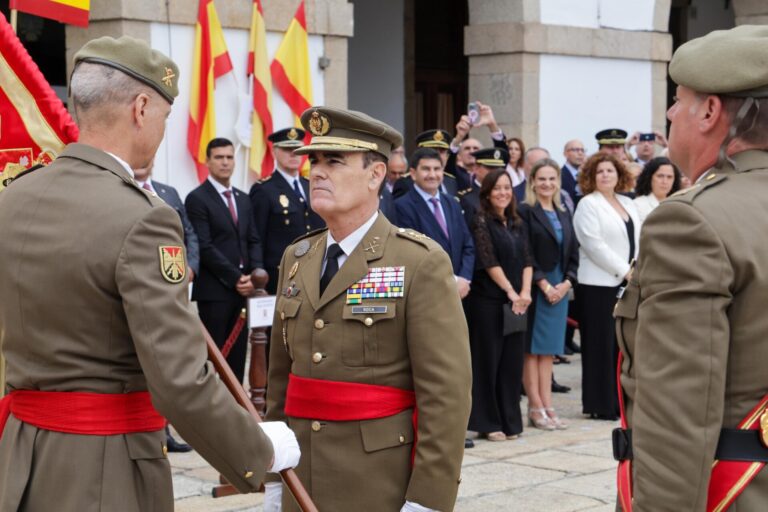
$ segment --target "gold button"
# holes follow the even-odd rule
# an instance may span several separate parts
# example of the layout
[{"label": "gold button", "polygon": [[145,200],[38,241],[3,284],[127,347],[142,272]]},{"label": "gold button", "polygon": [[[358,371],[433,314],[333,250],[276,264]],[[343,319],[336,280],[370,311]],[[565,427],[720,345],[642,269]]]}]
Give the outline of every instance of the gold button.
[{"label": "gold button", "polygon": [[317,364],[318,363],[322,361],[323,357],[322,353],[318,352],[317,352],[313,354],[312,357],[313,362]]},{"label": "gold button", "polygon": [[290,223],[289,219],[286,219],[285,221],[285,225],[289,225]]},{"label": "gold button", "polygon": [[255,474],[251,471],[246,471],[244,474],[244,478],[248,479],[252,477]]},{"label": "gold button", "polygon": [[311,425],[311,429],[316,432],[320,431],[321,429],[321,425],[319,421],[313,421]]},{"label": "gold button", "polygon": [[163,445],[162,449],[164,456],[167,456],[168,452],[168,450],[167,445]]},{"label": "gold button", "polygon": [[399,442],[402,444],[406,443],[405,442],[405,436],[401,434],[399,437]]},{"label": "gold button", "polygon": [[366,319],[365,317],[364,323],[365,325],[370,327],[373,323],[373,319],[371,317],[367,317]]},{"label": "gold button", "polygon": [[315,328],[317,329],[321,329],[324,327],[325,323],[323,319],[316,319],[314,325]]},{"label": "gold button", "polygon": [[282,311],[281,310],[280,315],[281,320],[285,320],[285,313],[286,312]]},{"label": "gold button", "polygon": [[708,175],[706,178],[707,181],[714,179],[716,176],[717,175],[713,173],[713,174]]},{"label": "gold button", "polygon": [[406,231],[404,228],[400,228],[399,227],[398,232],[403,233]]}]

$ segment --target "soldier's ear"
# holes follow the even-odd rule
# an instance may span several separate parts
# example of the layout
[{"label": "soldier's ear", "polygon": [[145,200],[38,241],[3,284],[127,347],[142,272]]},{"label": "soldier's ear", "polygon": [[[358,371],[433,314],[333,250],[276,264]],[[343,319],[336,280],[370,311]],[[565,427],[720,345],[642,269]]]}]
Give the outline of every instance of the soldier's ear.
[{"label": "soldier's ear", "polygon": [[142,92],[135,97],[132,103],[132,121],[136,123],[140,127],[144,127],[147,121],[150,98],[148,94]]},{"label": "soldier's ear", "polygon": [[380,161],[376,161],[371,164],[369,168],[370,176],[369,189],[378,191],[382,183],[386,176],[387,168],[385,163]]}]

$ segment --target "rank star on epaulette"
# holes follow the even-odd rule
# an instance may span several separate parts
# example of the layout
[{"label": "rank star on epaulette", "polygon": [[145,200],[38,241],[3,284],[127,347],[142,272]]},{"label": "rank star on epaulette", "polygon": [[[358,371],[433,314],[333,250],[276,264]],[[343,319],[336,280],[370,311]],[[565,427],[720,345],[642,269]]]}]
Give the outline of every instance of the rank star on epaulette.
[{"label": "rank star on epaulette", "polygon": [[181,246],[170,246],[165,245],[159,246],[160,264],[161,273],[164,279],[169,282],[175,284],[183,281],[186,275],[186,264],[183,250]]}]

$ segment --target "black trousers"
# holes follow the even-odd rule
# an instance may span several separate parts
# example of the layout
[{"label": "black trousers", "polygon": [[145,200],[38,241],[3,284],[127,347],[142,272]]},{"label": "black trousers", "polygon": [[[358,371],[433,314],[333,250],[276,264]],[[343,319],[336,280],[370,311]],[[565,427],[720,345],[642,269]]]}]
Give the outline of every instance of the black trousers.
[{"label": "black trousers", "polygon": [[581,339],[582,377],[582,391],[583,413],[610,416],[618,416],[619,412],[618,403],[617,384],[618,347],[615,335],[615,325],[613,315],[613,309],[617,300],[616,296],[618,287],[593,286],[579,284],[578,288],[579,324]]},{"label": "black trousers", "polygon": [[[222,348],[233,329],[242,309],[246,305],[245,298],[241,297],[225,301],[198,301],[197,305],[200,318],[218,347]],[[226,360],[235,375],[242,384],[244,379],[245,363],[247,348],[247,342],[249,330],[246,323],[232,347]]]},{"label": "black trousers", "polygon": [[470,296],[465,300],[468,319],[473,376],[472,407],[468,429],[482,433],[501,431],[508,435],[520,434],[523,429],[520,403],[525,346],[525,333],[521,332],[506,336],[502,335],[503,318],[502,313],[503,302],[475,297]]}]

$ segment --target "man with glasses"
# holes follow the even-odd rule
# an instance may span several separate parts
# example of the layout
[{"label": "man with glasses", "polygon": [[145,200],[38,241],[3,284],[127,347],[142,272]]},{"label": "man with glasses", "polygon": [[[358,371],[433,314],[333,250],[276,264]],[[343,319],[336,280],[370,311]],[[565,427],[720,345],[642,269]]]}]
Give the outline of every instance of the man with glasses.
[{"label": "man with glasses", "polygon": [[566,143],[564,149],[564,156],[566,160],[561,170],[561,190],[568,194],[572,200],[574,205],[577,204],[582,195],[578,185],[578,176],[580,167],[583,163],[586,157],[584,145],[579,139],[573,139]]}]

